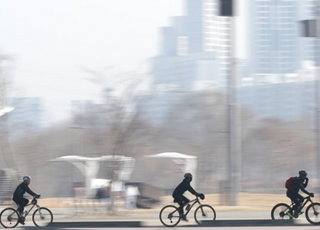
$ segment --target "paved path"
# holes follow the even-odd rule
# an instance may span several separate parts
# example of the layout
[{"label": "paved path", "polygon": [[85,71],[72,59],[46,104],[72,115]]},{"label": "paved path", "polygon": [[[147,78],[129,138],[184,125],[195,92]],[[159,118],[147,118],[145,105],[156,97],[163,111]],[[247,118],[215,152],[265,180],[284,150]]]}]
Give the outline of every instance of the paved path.
[{"label": "paved path", "polygon": [[[107,222],[141,222],[141,225],[145,227],[152,226],[157,226],[162,227],[162,225],[158,218],[160,209],[139,209],[133,210],[119,211],[114,214],[108,214],[107,212],[100,210],[92,210],[88,209],[87,212],[79,210],[75,213],[74,209],[69,208],[50,208],[54,215],[54,222]],[[271,220],[270,211],[243,211],[239,210],[235,211],[217,210],[216,211],[217,216],[216,220],[255,220]],[[179,224],[179,226],[188,225],[196,225],[196,224],[193,218],[193,212],[191,211],[188,216],[189,222]],[[306,224],[310,226],[306,220],[304,216],[300,216],[294,223],[301,224]],[[26,222],[26,226],[33,226],[31,219],[31,215],[28,215]]]},{"label": "paved path", "polygon": [[[91,222],[101,222],[105,221],[112,222],[137,221],[141,222],[143,226],[163,226],[159,220],[159,209],[143,209],[133,210],[127,211],[122,213],[120,212],[115,215],[108,215],[102,212],[94,213],[89,213],[85,215],[84,213],[78,213],[78,215],[71,210],[63,210],[53,209],[54,217],[54,221],[61,222],[82,222],[86,221]],[[216,220],[255,220],[271,220],[270,212],[264,211],[222,211],[217,213]],[[306,220],[304,215],[293,221],[297,224],[309,224]],[[189,221],[186,225],[197,225],[193,218],[193,211],[188,216]]]}]

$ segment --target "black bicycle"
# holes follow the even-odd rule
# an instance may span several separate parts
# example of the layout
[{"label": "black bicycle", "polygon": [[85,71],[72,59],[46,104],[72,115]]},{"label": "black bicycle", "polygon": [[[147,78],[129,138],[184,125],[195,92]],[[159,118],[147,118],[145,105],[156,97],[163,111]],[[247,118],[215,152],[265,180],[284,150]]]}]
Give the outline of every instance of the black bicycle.
[{"label": "black bicycle", "polygon": [[53,221],[53,215],[51,211],[48,208],[44,207],[40,207],[37,203],[37,198],[33,197],[32,202],[25,206],[26,210],[25,211],[21,216],[18,211],[19,210],[9,207],[4,209],[0,214],[0,221],[1,225],[5,228],[14,228],[18,225],[19,221],[19,219],[24,221],[28,215],[33,209],[35,206],[36,208],[32,215],[32,219],[33,223],[37,226],[42,227],[47,225]]},{"label": "black bicycle", "polygon": [[[313,202],[310,196],[306,196],[308,197],[304,197],[303,205],[300,212],[298,216],[299,216],[304,213],[302,212],[303,208],[306,207],[305,211],[305,215],[308,222],[314,225],[319,225],[320,223],[320,203],[316,202]],[[277,204],[272,208],[271,213],[271,218],[274,219],[291,219],[295,218],[293,214],[293,207],[294,203],[292,201],[291,205],[289,205],[285,203],[281,203]],[[308,205],[306,204],[311,203]]]},{"label": "black bicycle", "polygon": [[[184,205],[185,208],[190,203],[190,207],[185,214],[185,218],[191,210],[194,205],[196,204],[200,205],[195,209],[194,214],[194,218],[196,222],[200,225],[202,220],[215,220],[216,218],[216,213],[214,209],[214,208],[207,204],[201,204],[199,199],[198,197],[194,199],[185,204]],[[178,209],[179,208],[174,205],[168,205],[164,207],[161,210],[159,214],[159,218],[161,222],[164,226],[171,227],[173,227],[177,225],[180,221],[182,217],[180,215]]]}]

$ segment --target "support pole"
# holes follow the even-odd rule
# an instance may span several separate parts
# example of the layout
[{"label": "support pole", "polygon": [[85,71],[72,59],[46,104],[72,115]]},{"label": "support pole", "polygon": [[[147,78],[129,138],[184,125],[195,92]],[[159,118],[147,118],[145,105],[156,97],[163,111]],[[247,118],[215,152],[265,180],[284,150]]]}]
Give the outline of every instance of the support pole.
[{"label": "support pole", "polygon": [[228,119],[228,130],[229,136],[228,140],[227,167],[227,184],[228,182],[227,191],[227,205],[234,206],[238,204],[238,200],[240,172],[241,159],[240,148],[240,133],[239,110],[237,102],[237,80],[236,73],[237,75],[236,66],[236,29],[235,21],[234,12],[236,8],[236,0],[220,0],[220,16],[225,16],[229,17],[230,21],[230,64],[228,84],[228,99],[227,103]]},{"label": "support pole", "polygon": [[316,25],[315,27],[316,33],[315,40],[316,38],[315,45],[315,64],[317,67],[317,71],[315,75],[315,87],[316,85],[315,92],[315,97],[316,95],[315,102],[315,108],[316,134],[316,144],[317,164],[317,176],[318,182],[317,186],[318,186],[317,191],[319,194],[320,190],[320,104],[320,73],[320,27],[319,29],[320,21],[320,0],[317,3],[315,17],[316,15]]}]

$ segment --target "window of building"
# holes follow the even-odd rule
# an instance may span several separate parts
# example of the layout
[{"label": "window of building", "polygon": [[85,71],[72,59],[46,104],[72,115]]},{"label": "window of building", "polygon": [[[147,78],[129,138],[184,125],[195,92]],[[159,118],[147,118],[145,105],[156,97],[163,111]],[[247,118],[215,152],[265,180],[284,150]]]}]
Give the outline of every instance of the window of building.
[{"label": "window of building", "polygon": [[178,56],[184,56],[188,55],[188,37],[186,36],[178,36],[177,41],[177,50]]}]

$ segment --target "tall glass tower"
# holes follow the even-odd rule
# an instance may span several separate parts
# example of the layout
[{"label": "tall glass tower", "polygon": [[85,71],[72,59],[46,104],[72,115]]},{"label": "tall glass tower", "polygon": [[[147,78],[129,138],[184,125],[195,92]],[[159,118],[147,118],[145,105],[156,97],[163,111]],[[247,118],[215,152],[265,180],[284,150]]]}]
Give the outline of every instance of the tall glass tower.
[{"label": "tall glass tower", "polygon": [[223,17],[219,16],[219,0],[187,0],[187,10],[188,26],[188,30],[190,42],[190,53],[199,52],[214,52],[219,60],[220,74],[220,79],[226,83],[228,77],[231,60],[231,25],[229,17]]},{"label": "tall glass tower", "polygon": [[[317,38],[311,37],[300,37],[300,59],[301,62],[306,61],[310,61],[314,63],[316,59],[319,61],[319,59],[316,48],[314,47],[317,47]],[[298,18],[299,21],[304,20],[316,19],[316,14],[317,4],[318,0],[298,0],[298,7],[299,11]]]},{"label": "tall glass tower", "polygon": [[250,0],[250,28],[251,32],[250,37],[250,54],[251,69],[253,74],[278,74],[291,73],[295,72],[298,66],[299,55],[298,40],[297,6],[298,4],[296,0]]}]

